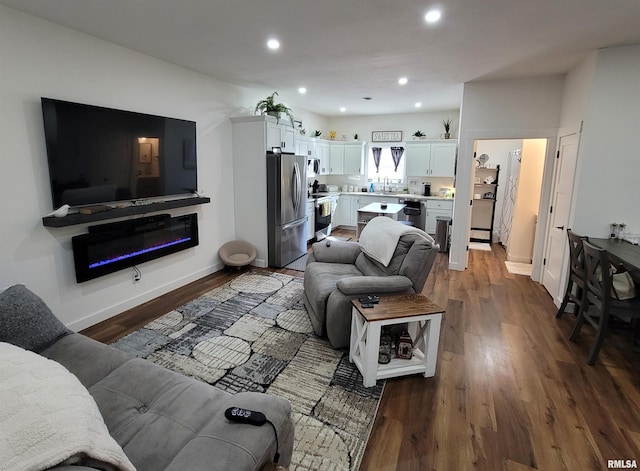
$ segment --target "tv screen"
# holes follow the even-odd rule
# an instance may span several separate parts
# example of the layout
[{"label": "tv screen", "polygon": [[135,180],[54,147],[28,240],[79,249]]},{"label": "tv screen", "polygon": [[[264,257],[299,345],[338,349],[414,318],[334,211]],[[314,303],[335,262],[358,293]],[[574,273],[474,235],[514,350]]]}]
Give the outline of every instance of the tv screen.
[{"label": "tv screen", "polygon": [[196,122],[70,102],[42,97],[42,105],[50,181],[54,209],[66,204],[73,206],[82,206],[187,194],[197,191]]}]

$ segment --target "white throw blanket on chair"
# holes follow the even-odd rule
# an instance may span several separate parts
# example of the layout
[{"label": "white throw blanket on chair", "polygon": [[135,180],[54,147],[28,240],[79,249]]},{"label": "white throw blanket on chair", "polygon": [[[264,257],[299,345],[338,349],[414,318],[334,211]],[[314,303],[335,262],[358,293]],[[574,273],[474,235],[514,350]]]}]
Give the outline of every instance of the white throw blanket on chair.
[{"label": "white throw blanket on chair", "polygon": [[377,216],[369,221],[360,234],[359,243],[364,253],[375,260],[381,263],[386,267],[389,265],[401,236],[410,233],[416,233],[435,246],[435,240],[425,232],[415,227],[405,225],[385,216]]},{"label": "white throw blanket on chair", "polygon": [[0,343],[0,470],[22,471],[47,469],[61,463],[75,463],[86,457],[112,465],[114,470],[135,471],[134,467],[109,433],[94,399],[76,377],[58,363],[8,343]]}]

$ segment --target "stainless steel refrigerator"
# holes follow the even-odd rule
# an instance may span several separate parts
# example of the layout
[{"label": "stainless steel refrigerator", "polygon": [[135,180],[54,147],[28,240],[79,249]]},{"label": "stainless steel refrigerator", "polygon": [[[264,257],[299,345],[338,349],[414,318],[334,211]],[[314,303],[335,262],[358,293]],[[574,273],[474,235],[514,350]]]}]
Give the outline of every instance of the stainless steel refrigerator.
[{"label": "stainless steel refrigerator", "polygon": [[307,192],[306,185],[306,173],[307,157],[284,153],[267,153],[267,209],[268,231],[268,262],[271,267],[283,267],[306,253],[307,243],[306,232],[307,228],[306,205]]}]

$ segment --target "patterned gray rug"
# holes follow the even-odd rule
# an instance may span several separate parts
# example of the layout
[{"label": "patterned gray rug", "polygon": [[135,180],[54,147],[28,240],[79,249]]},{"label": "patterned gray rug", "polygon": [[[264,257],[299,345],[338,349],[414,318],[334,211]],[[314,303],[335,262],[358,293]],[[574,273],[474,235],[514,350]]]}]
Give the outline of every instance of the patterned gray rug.
[{"label": "patterned gray rug", "polygon": [[384,382],[380,380],[374,388],[365,388],[357,368],[348,361],[348,352],[333,350],[329,343],[314,334],[302,300],[302,279],[265,271],[246,273],[165,315],[118,341],[113,345],[168,368],[200,379],[232,393],[243,391],[258,391],[283,397],[291,401],[296,425],[292,470],[358,470],[382,392]]}]

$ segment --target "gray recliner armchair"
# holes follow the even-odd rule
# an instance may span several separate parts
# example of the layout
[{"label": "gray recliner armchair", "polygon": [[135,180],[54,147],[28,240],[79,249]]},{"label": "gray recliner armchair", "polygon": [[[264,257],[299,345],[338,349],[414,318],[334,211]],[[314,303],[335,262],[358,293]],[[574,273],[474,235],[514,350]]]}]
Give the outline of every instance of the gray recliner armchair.
[{"label": "gray recliner armchair", "polygon": [[432,268],[439,247],[431,237],[421,230],[403,225],[387,217],[375,217],[362,231],[359,242],[345,242],[333,240],[328,244],[324,241],[314,243],[305,270],[303,299],[316,334],[327,337],[334,348],[344,348],[349,346],[351,323],[351,299],[370,294],[389,295],[420,293]]}]

